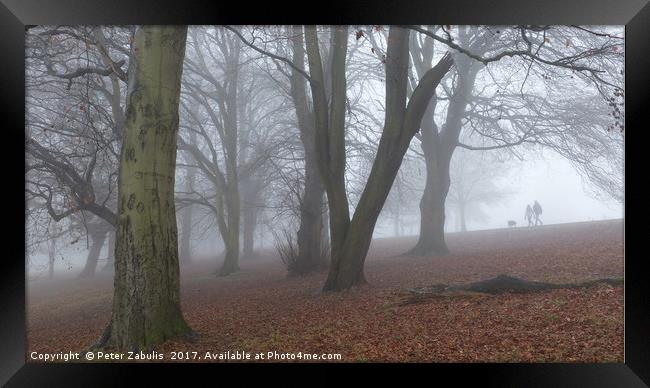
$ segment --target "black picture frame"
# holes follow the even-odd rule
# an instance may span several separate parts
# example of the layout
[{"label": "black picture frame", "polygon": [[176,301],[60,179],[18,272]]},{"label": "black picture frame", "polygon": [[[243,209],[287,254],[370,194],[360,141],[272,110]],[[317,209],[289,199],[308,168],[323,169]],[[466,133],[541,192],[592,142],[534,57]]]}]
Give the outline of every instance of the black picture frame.
[{"label": "black picture frame", "polygon": [[[271,2],[256,4],[248,2],[169,1],[29,0],[0,0],[0,108],[2,112],[2,173],[6,185],[2,219],[5,226],[0,287],[0,384],[11,386],[95,386],[131,383],[154,371],[168,383],[179,377],[187,387],[198,374],[206,374],[208,381],[219,384],[225,374],[237,377],[241,383],[252,377],[276,378],[285,383],[309,384],[316,382],[332,385],[347,381],[341,373],[351,370],[363,373],[365,377],[392,378],[406,386],[413,376],[431,383],[452,381],[456,386],[475,381],[489,386],[550,387],[643,387],[650,383],[650,310],[648,306],[648,282],[643,267],[645,255],[632,255],[631,250],[643,229],[628,226],[629,218],[642,220],[642,212],[625,214],[625,362],[621,364],[498,364],[302,365],[225,365],[161,364],[142,365],[124,364],[26,364],[24,227],[25,215],[20,203],[24,198],[24,175],[18,166],[25,156],[24,117],[24,34],[26,26],[47,24],[390,24],[539,24],[626,25],[626,92],[625,199],[643,207],[643,195],[630,190],[630,172],[644,173],[641,163],[632,161],[643,154],[632,149],[643,146],[641,135],[646,124],[644,109],[649,98],[650,64],[649,53],[650,7],[645,0],[569,0],[537,1],[531,0],[463,1],[375,1],[304,3],[299,4]],[[297,367],[306,370],[310,378],[296,378]]]}]

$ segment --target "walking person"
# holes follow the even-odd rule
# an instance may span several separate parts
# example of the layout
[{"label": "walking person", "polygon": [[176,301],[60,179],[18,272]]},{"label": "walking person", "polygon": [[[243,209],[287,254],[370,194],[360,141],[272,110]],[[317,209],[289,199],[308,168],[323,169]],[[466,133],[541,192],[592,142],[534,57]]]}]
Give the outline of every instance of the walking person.
[{"label": "walking person", "polygon": [[525,219],[528,223],[528,227],[533,226],[533,210],[530,204],[528,204],[526,208],[525,215]]},{"label": "walking person", "polygon": [[535,200],[533,207],[533,211],[535,216],[535,225],[543,225],[543,223],[540,218],[540,216],[542,213],[542,208],[540,204]]}]

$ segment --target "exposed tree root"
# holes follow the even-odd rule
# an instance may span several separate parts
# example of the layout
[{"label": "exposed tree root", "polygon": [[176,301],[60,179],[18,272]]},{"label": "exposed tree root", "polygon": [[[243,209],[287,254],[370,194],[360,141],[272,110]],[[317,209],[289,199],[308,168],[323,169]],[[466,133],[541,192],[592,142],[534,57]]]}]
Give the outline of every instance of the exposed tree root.
[{"label": "exposed tree root", "polygon": [[[92,352],[112,350],[119,350],[112,341],[112,321],[107,325],[100,338],[96,342],[85,349],[85,352],[92,351]],[[176,339],[185,342],[192,343],[196,343],[200,337],[199,333],[188,327],[187,331],[179,335],[175,338],[171,338],[168,340]],[[141,349],[136,346],[131,347],[130,351],[136,351],[145,350],[149,352],[156,349],[156,345],[151,345],[146,349]]]},{"label": "exposed tree root", "polygon": [[556,289],[570,289],[591,287],[600,284],[608,284],[612,286],[623,285],[623,278],[607,278],[592,280],[576,283],[550,283],[524,280],[523,279],[502,274],[496,277],[482,281],[458,285],[453,285],[437,284],[425,287],[409,289],[410,296],[399,305],[406,305],[422,302],[429,297],[452,295],[458,292],[464,292],[488,294],[517,293],[533,293]]},{"label": "exposed tree root", "polygon": [[417,245],[401,255],[402,256],[418,257],[431,256],[444,256],[450,253],[449,249],[445,246],[441,247],[433,247],[431,248],[422,246],[419,244]]}]

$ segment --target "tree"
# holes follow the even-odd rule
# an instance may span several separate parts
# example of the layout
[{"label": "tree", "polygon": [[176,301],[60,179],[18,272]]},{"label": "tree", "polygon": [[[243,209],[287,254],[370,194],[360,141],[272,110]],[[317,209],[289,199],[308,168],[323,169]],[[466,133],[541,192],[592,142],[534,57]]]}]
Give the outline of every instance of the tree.
[{"label": "tree", "polygon": [[[216,194],[213,203],[209,204],[214,210],[217,221],[218,228],[225,245],[225,259],[217,274],[224,276],[239,270],[240,226],[241,211],[239,187],[238,154],[239,119],[238,112],[238,94],[240,83],[240,66],[241,44],[239,39],[220,29],[215,29],[210,33],[201,34],[203,41],[196,32],[192,34],[192,42],[197,48],[187,60],[188,73],[198,78],[185,82],[191,101],[186,109],[192,116],[198,128],[192,129],[208,143],[207,155],[196,145],[181,139],[179,148],[191,155],[202,173],[206,175],[213,185]],[[213,57],[213,45],[217,48],[224,60],[219,65],[220,75],[213,74],[206,60],[206,55]],[[213,140],[212,132],[205,126],[198,114],[199,106],[210,118],[208,125],[213,126],[218,138]],[[222,158],[217,154],[218,145],[222,150]],[[206,84],[215,90],[207,89]]]},{"label": "tree", "polygon": [[[284,230],[281,239],[286,240],[280,244],[290,243],[291,248],[296,248],[296,252],[285,252],[291,256],[291,272],[301,274],[312,272],[326,268],[327,262],[324,253],[327,249],[327,239],[322,238],[327,235],[324,225],[324,196],[325,192],[317,165],[315,146],[314,112],[309,103],[306,81],[310,79],[308,74],[305,70],[305,51],[304,32],[302,26],[286,27],[286,41],[291,49],[291,59],[272,53],[251,43],[236,29],[232,27],[226,27],[238,36],[245,44],[273,61],[276,69],[288,79],[289,83],[287,88],[281,81],[275,80],[281,89],[286,89],[295,113],[295,120],[303,150],[303,170],[298,179],[299,183],[292,195],[297,201],[299,225],[296,235],[295,245],[292,234]],[[280,34],[272,32],[263,40],[268,41],[277,41]],[[289,72],[282,69],[279,62],[284,62],[291,67]],[[285,47],[280,43],[276,51],[284,51]],[[331,64],[331,54],[326,61],[326,68]],[[332,92],[328,89],[325,92],[328,97]]]},{"label": "tree", "polygon": [[108,235],[112,230],[113,226],[96,217],[90,221],[85,222],[87,231],[90,238],[90,249],[88,253],[85,265],[79,276],[82,278],[93,277],[95,274],[100,254],[103,246]]},{"label": "tree", "polygon": [[118,184],[118,214],[115,258],[116,262],[112,316],[98,346],[128,350],[149,348],[166,340],[188,335],[190,330],[181,313],[180,304],[178,249],[174,191],[180,91],[187,27],[143,26],[136,32],[134,44],[134,69],[130,74],[128,97]]},{"label": "tree", "polygon": [[[128,42],[133,33],[130,29],[119,27],[73,27],[58,26],[29,29],[26,38],[28,48],[26,61],[27,95],[27,148],[26,189],[27,197],[35,199],[31,204],[44,207],[53,221],[58,222],[70,217],[76,218],[75,228],[89,232],[92,242],[86,265],[81,275],[85,277],[94,275],[98,257],[105,238],[104,232],[97,234],[96,226],[110,234],[109,240],[113,240],[115,223],[117,162],[124,119],[123,104],[127,73],[122,69],[129,58]],[[109,260],[107,268],[112,269],[113,262]]]},{"label": "tree", "polygon": [[328,265],[323,254],[323,221],[324,189],[319,172],[317,159],[314,120],[314,113],[309,107],[306,90],[306,80],[299,71],[304,71],[305,53],[302,27],[294,27],[292,33],[293,62],[295,66],[292,70],[290,78],[290,89],[293,104],[295,108],[300,137],[304,150],[304,183],[303,194],[300,201],[300,224],[297,234],[297,241],[298,253],[295,269],[297,273],[306,273],[324,268]]},{"label": "tree", "polygon": [[[439,127],[435,122],[435,99],[422,124],[421,144],[427,167],[427,180],[421,203],[421,224],[418,242],[408,253],[415,255],[444,254],[448,252],[444,237],[445,203],[450,183],[449,171],[450,161],[457,147],[475,150],[488,150],[535,144],[550,148],[574,161],[578,168],[603,188],[617,187],[615,179],[617,173],[603,175],[601,166],[580,155],[585,151],[597,154],[606,152],[610,161],[621,157],[604,140],[590,141],[585,138],[603,139],[606,130],[601,122],[585,131],[577,128],[575,119],[563,121],[570,112],[584,111],[584,105],[575,104],[579,99],[555,104],[552,98],[540,97],[540,90],[547,90],[543,84],[553,81],[556,88],[565,82],[600,97],[600,110],[607,111],[604,102],[615,104],[622,94],[620,73],[617,66],[622,64],[622,41],[616,36],[575,26],[521,26],[492,28],[474,26],[442,27],[426,29],[418,26],[409,27],[432,40],[412,41],[415,68],[429,63],[434,40],[456,51],[456,81],[448,91],[448,101],[443,125]],[[467,128],[480,138],[478,145],[470,145],[459,142],[463,128]],[[477,77],[482,71],[491,79],[478,91],[474,90]],[[489,65],[498,62],[507,64],[495,71]],[[524,70],[519,77],[512,76],[518,71],[506,66]],[[502,83],[496,80],[500,72],[503,77]],[[556,105],[557,110],[547,109],[549,105]]]},{"label": "tree", "polygon": [[319,170],[327,193],[330,217],[331,264],[329,274],[324,287],[324,291],[334,291],[346,289],[356,284],[365,282],[363,268],[376,222],[412,138],[419,129],[422,117],[437,86],[454,62],[448,54],[422,76],[407,105],[407,86],[409,63],[409,30],[399,27],[391,27],[389,32],[386,59],[386,95],[384,127],[370,174],[352,218],[349,214],[348,200],[345,188],[345,146],[346,76],[345,71],[347,44],[347,27],[334,27],[331,51],[332,58],[330,79],[331,85],[331,97],[329,103],[325,91],[325,79],[315,27],[306,27],[307,52],[310,69],[310,81],[316,125],[316,146]]}]

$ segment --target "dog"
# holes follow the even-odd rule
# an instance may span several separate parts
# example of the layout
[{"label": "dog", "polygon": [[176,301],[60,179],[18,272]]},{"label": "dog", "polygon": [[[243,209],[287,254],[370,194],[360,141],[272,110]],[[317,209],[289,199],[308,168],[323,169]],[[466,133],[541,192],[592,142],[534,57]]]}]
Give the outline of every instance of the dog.
[{"label": "dog", "polygon": [[513,220],[509,220],[508,222],[508,226],[511,227],[516,227],[516,222]]}]

